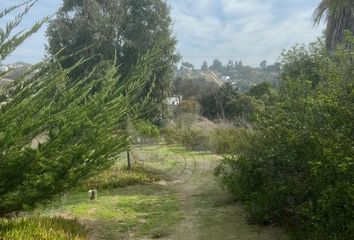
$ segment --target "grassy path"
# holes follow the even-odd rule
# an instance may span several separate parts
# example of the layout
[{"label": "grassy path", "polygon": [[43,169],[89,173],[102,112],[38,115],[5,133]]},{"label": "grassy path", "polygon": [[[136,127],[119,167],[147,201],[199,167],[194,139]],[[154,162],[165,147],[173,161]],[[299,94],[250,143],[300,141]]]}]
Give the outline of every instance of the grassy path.
[{"label": "grassy path", "polygon": [[133,158],[143,163],[145,168],[159,174],[162,180],[156,183],[129,187],[108,191],[100,192],[98,200],[92,204],[87,201],[86,193],[79,193],[71,195],[65,202],[58,203],[46,211],[53,215],[63,215],[67,217],[77,217],[91,229],[90,239],[167,239],[186,240],[201,239],[222,240],[226,239],[249,240],[287,240],[286,236],[279,228],[251,226],[247,224],[244,213],[241,206],[234,202],[232,196],[217,183],[213,175],[213,171],[219,160],[218,156],[202,153],[187,152],[183,148],[163,146],[154,146],[134,151]]},{"label": "grassy path", "polygon": [[[171,235],[166,239],[183,239],[187,240],[200,239],[218,239],[222,240],[226,239],[245,240],[283,240],[288,239],[285,234],[279,228],[251,226],[247,224],[244,212],[241,206],[235,202],[232,196],[217,183],[213,175],[213,172],[220,159],[218,156],[205,153],[193,153],[181,151],[176,152],[183,169],[177,166],[174,170],[166,173],[167,179],[174,179],[171,181],[167,181],[166,185],[177,197],[181,205],[184,218]],[[179,177],[175,178],[176,174]]]}]

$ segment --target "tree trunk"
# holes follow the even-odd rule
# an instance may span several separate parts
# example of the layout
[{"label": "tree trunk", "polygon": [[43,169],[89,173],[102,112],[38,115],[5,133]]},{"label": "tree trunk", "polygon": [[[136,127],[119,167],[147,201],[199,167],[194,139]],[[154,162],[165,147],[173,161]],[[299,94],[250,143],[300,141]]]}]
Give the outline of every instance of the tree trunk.
[{"label": "tree trunk", "polygon": [[130,154],[130,150],[127,150],[127,167],[129,172],[131,169],[131,161]]}]

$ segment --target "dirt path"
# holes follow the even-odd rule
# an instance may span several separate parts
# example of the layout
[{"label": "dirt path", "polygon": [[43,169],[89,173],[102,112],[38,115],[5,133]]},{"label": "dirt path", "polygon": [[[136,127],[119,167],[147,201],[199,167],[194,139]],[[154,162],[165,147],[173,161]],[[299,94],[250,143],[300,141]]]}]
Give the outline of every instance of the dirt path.
[{"label": "dirt path", "polygon": [[168,180],[158,183],[166,186],[170,191],[178,197],[184,216],[184,218],[173,233],[165,239],[188,240],[202,239],[221,240],[227,239],[248,240],[283,240],[288,239],[285,233],[278,228],[270,227],[260,227],[247,224],[245,214],[241,206],[235,202],[232,196],[217,183],[213,175],[213,172],[221,157],[204,153],[190,153],[176,152],[174,157],[178,163],[174,167],[165,172],[164,177]]},{"label": "dirt path", "polygon": [[235,202],[233,196],[221,187],[216,181],[213,172],[220,160],[220,156],[197,152],[190,152],[178,146],[155,145],[142,147],[132,153],[133,160],[141,163],[146,170],[159,174],[162,180],[158,182],[100,191],[98,199],[93,203],[87,201],[87,192],[76,192],[72,194],[63,202],[54,203],[44,211],[53,216],[62,216],[70,218],[77,218],[90,229],[89,239],[98,240],[140,240],[153,239],[176,240],[225,240],[229,239],[242,240],[287,240],[286,235],[279,228],[269,227],[261,227],[247,224],[245,214],[241,205]]}]

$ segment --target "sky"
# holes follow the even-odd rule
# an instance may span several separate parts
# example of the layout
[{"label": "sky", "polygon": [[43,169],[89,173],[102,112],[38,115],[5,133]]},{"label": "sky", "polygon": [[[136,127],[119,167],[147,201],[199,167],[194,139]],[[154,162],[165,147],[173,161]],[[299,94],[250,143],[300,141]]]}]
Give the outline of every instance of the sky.
[{"label": "sky", "polygon": [[[263,59],[271,63],[277,61],[282,51],[300,43],[309,43],[322,35],[324,25],[314,26],[312,20],[312,13],[321,0],[167,0],[171,8],[174,33],[178,40],[177,50],[182,57],[182,61],[190,62],[199,68],[204,59],[210,63],[216,58],[226,63],[229,60],[241,60],[245,65],[258,66]],[[5,60],[5,64],[20,61],[35,63],[41,60],[45,53],[45,26],[32,36],[9,57]],[[39,0],[26,17],[17,30],[27,29],[34,23],[44,17],[53,15],[61,4],[63,0]],[[0,10],[5,8],[23,2],[23,0],[0,0]],[[0,28],[14,15],[0,19]]]}]

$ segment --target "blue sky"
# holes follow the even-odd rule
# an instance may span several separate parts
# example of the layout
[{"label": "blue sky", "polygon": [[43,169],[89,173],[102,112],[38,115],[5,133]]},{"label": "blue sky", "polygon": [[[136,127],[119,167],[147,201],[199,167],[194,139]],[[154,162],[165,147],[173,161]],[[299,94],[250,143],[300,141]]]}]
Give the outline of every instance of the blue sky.
[{"label": "blue sky", "polygon": [[[314,27],[311,20],[313,11],[321,0],[167,0],[171,7],[171,12],[174,23],[174,32],[178,40],[177,50],[182,56],[184,61],[192,62],[195,66],[199,67],[204,59],[211,63],[215,57],[225,62],[229,59],[236,60],[242,60],[244,64],[256,66],[264,59],[271,63],[277,60],[282,50],[289,48],[298,43],[309,43],[322,34],[323,26]],[[45,53],[44,46],[46,44],[45,27],[29,39],[10,56],[5,62],[23,61],[33,63],[40,61]],[[54,14],[61,4],[62,0],[40,0],[25,18],[24,22],[18,29],[29,28],[35,21],[39,20],[45,16]],[[22,2],[22,0],[0,0],[0,9]],[[7,19],[1,19],[0,26],[2,26]]]}]

